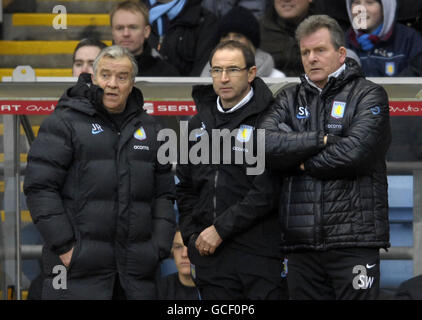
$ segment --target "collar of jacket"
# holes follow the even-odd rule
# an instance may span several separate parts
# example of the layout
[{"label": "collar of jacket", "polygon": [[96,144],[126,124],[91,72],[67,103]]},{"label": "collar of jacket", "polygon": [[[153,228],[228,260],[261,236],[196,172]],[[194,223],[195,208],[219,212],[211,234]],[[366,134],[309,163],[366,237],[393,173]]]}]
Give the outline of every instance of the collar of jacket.
[{"label": "collar of jacket", "polygon": [[[254,90],[254,95],[250,101],[242,108],[232,114],[237,119],[231,122],[229,129],[233,129],[240,125],[243,120],[250,116],[262,113],[271,103],[274,99],[271,91],[260,77],[256,77],[252,83],[252,86]],[[197,85],[193,87],[192,96],[195,102],[198,114],[197,115],[206,125],[207,128],[214,128],[214,113],[216,110],[216,102],[217,96],[212,85]]]},{"label": "collar of jacket", "polygon": [[[363,73],[360,67],[356,61],[352,59],[347,57],[345,61],[346,66],[345,70],[341,74],[336,77],[331,77],[320,93],[321,96],[324,96],[330,93],[331,94],[340,90],[346,84],[355,79],[360,77],[364,77]],[[302,84],[307,90],[312,91],[316,91],[318,92],[317,88],[313,87],[307,80],[304,74],[300,76],[300,78]]]},{"label": "collar of jacket", "polygon": [[[59,100],[56,109],[67,108],[73,109],[91,116],[97,113],[107,114],[108,113],[102,103],[103,93],[103,89],[93,84],[91,79],[91,75],[83,72],[79,77],[76,85],[66,90],[65,92]],[[143,106],[144,102],[142,92],[134,86],[127,100],[125,112],[129,114],[143,112]]]},{"label": "collar of jacket", "polygon": [[[153,64],[156,58],[152,55],[152,49],[147,40],[144,43],[143,50],[141,54],[135,56],[135,60],[137,61],[138,67],[139,68],[137,76],[141,76],[142,72],[143,66],[147,66],[144,68],[148,68],[151,64]],[[160,55],[157,51],[158,56],[160,56]]]},{"label": "collar of jacket", "polygon": [[202,0],[187,0],[187,1],[184,7],[177,17],[170,21],[170,26],[175,26],[179,25],[192,26],[199,25],[201,21],[201,16],[202,18],[201,12],[202,8],[201,3]]}]

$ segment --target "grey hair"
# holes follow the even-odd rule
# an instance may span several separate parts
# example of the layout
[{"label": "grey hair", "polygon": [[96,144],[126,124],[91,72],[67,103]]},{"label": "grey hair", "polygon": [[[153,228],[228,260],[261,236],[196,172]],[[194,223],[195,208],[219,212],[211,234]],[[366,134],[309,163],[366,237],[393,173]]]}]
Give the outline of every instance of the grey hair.
[{"label": "grey hair", "polygon": [[312,15],[300,23],[296,31],[296,39],[299,43],[302,38],[311,34],[322,28],[327,28],[330,33],[331,37],[331,41],[335,49],[337,50],[341,47],[346,45],[345,40],[344,33],[342,29],[336,20],[327,15]]},{"label": "grey hair", "polygon": [[100,52],[94,61],[93,66],[94,75],[96,74],[99,61],[104,57],[107,57],[113,59],[120,59],[126,57],[129,59],[132,65],[132,79],[133,81],[138,73],[138,66],[136,61],[133,55],[125,48],[117,45],[113,45],[105,48]]}]

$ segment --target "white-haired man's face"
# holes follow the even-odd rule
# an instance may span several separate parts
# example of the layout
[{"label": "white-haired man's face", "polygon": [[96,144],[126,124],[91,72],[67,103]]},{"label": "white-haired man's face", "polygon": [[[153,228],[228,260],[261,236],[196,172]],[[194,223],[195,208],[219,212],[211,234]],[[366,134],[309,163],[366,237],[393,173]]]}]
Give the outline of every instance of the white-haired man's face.
[{"label": "white-haired man's face", "polygon": [[115,59],[106,56],[101,58],[98,64],[97,69],[92,79],[94,84],[104,89],[103,104],[109,113],[120,113],[124,111],[128,97],[133,88],[134,82],[132,77],[133,67],[130,59],[126,57]]}]

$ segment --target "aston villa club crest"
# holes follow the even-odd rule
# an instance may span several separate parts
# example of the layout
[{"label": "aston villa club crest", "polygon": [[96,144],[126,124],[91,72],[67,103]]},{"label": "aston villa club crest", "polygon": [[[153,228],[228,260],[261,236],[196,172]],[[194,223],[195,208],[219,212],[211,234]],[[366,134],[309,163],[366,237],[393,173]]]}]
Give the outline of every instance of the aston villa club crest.
[{"label": "aston villa club crest", "polygon": [[245,125],[241,125],[238,131],[237,138],[238,141],[243,142],[247,142],[249,141],[253,131],[253,127],[251,126]]},{"label": "aston villa club crest", "polygon": [[387,62],[385,66],[385,73],[389,76],[393,76],[395,73],[395,63],[393,62]]},{"label": "aston villa club crest", "polygon": [[144,129],[142,126],[136,130],[134,134],[134,138],[141,141],[146,139],[147,137]]},{"label": "aston villa club crest", "polygon": [[336,118],[334,119],[339,119],[343,118],[346,106],[346,103],[344,102],[334,101],[333,105],[332,106],[331,117]]}]

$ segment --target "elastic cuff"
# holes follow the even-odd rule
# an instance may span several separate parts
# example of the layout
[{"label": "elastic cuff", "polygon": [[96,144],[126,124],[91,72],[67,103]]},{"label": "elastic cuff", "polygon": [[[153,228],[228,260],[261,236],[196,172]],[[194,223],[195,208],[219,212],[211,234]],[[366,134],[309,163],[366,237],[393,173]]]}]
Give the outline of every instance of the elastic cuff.
[{"label": "elastic cuff", "polygon": [[318,139],[319,147],[323,147],[321,148],[325,147],[324,140],[324,136],[325,136],[324,132],[319,132],[318,137]]},{"label": "elastic cuff", "polygon": [[68,242],[64,245],[61,246],[57,248],[52,248],[52,250],[55,254],[60,255],[66,253],[71,250],[75,243],[75,241],[73,238],[72,240]]},{"label": "elastic cuff", "polygon": [[225,233],[223,229],[220,228],[217,221],[214,221],[214,224],[213,224],[218,234],[222,240],[224,240],[228,237],[228,233]]}]

